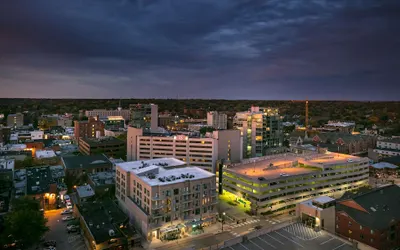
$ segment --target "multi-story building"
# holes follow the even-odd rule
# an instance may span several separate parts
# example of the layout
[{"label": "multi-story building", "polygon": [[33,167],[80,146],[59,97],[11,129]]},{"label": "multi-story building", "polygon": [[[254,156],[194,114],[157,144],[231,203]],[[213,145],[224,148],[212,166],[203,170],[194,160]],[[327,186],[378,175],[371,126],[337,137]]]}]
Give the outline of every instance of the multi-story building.
[{"label": "multi-story building", "polygon": [[105,129],[111,131],[120,131],[120,130],[125,128],[125,121],[123,117],[121,116],[109,116],[109,117],[101,119],[100,119],[105,125]]},{"label": "multi-story building", "polygon": [[168,129],[174,126],[179,120],[179,116],[175,115],[167,114],[160,114],[158,117],[158,125],[161,127],[167,128]]},{"label": "multi-story building", "polygon": [[350,122],[336,121],[328,121],[328,123],[324,125],[325,126],[319,129],[320,130],[327,132],[337,132],[350,134],[355,131],[354,130],[356,125],[355,122],[351,121]]},{"label": "multi-story building", "polygon": [[85,121],[75,121],[74,124],[74,134],[75,138],[80,138],[78,137],[87,138],[98,138],[102,136],[104,136],[104,123],[100,121],[98,117],[89,117],[89,119]]},{"label": "multi-story building", "polygon": [[141,128],[151,130],[156,130],[158,127],[158,106],[154,104],[131,104],[130,106],[131,116],[130,125],[136,128]]},{"label": "multi-story building", "polygon": [[146,159],[151,159],[169,157],[174,157],[186,162],[189,165],[194,165],[215,173],[216,169],[217,160],[224,159],[231,162],[239,162],[242,158],[242,141],[239,130],[221,130],[208,134],[208,137],[194,137],[186,135],[173,135],[163,136],[159,135],[155,136],[144,134],[143,129],[128,127],[127,150],[127,157],[128,161]]},{"label": "multi-story building", "polygon": [[24,123],[24,115],[21,113],[17,113],[15,114],[9,114],[7,117],[7,126],[10,127],[22,127]]},{"label": "multi-story building", "polygon": [[336,202],[336,234],[368,245],[378,250],[397,249],[400,245],[400,187],[396,185],[391,185],[358,194],[345,195],[340,200]]},{"label": "multi-story building", "polygon": [[125,109],[119,108],[117,110],[113,110],[99,109],[89,110],[85,111],[85,116],[88,117],[97,117],[97,116],[101,119],[105,119],[110,116],[121,116],[125,119],[123,120],[130,120],[130,115],[131,111],[129,109]]},{"label": "multi-story building", "polygon": [[215,222],[218,202],[216,188],[216,179],[214,174],[197,167],[190,167],[186,166],[185,162],[172,158],[162,158],[149,160],[121,163],[116,166],[116,196],[121,207],[129,216],[131,220],[148,240],[155,238],[160,239],[170,239],[181,235],[182,231],[189,232],[199,226],[206,226],[211,223]]},{"label": "multi-story building", "polygon": [[251,107],[250,111],[242,112],[238,112],[234,118],[234,128],[240,129],[243,137],[243,155],[245,158],[258,157],[268,155],[280,150],[283,145],[282,118],[279,114],[278,109],[271,108]]},{"label": "multi-story building", "polygon": [[79,150],[82,154],[87,155],[105,154],[108,157],[118,158],[123,157],[125,158],[126,154],[126,144],[125,142],[114,137],[103,137],[99,138],[79,138]]},{"label": "multi-story building", "polygon": [[26,171],[27,175],[26,188],[26,192],[27,196],[35,200],[39,201],[42,208],[46,210],[56,209],[57,198],[55,197],[58,195],[57,184],[55,180],[53,179],[50,167],[38,167],[36,168],[28,168]]},{"label": "multi-story building", "polygon": [[294,154],[290,153],[244,160],[242,163],[228,165],[223,171],[223,190],[229,194],[250,204],[251,211],[255,214],[260,213],[283,213],[293,210],[296,204],[301,202],[321,195],[330,196],[337,198],[346,191],[356,189],[368,184],[369,172],[369,159],[347,155],[328,152],[324,153],[312,153],[304,151],[302,155]]},{"label": "multi-story building", "polygon": [[220,113],[216,111],[212,111],[207,113],[207,125],[216,129],[227,129],[227,114],[223,113]]},{"label": "multi-story building", "polygon": [[376,147],[373,151],[378,154],[379,159],[380,158],[396,156],[400,156],[400,138],[395,138],[391,139],[377,140]]},{"label": "multi-story building", "polygon": [[66,127],[70,127],[72,125],[73,119],[72,115],[71,115],[65,114],[67,115],[62,115],[58,117],[57,125],[60,126],[64,128]]},{"label": "multi-story building", "polygon": [[[38,126],[40,129],[41,130],[48,130],[54,127],[58,126],[58,122],[59,116],[56,114],[52,114],[54,115],[42,115],[38,120]],[[72,123],[68,124],[71,125],[71,124]]]}]

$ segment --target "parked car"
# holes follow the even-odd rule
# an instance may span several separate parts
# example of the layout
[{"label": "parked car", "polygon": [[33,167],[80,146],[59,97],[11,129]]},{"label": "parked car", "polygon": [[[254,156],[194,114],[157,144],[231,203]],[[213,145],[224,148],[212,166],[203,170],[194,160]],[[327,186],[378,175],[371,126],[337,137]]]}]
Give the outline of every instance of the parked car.
[{"label": "parked car", "polygon": [[73,216],[66,216],[62,218],[63,221],[67,221],[75,219],[75,217]]},{"label": "parked car", "polygon": [[52,240],[48,240],[50,241],[45,241],[43,244],[44,246],[49,247],[53,246],[54,248],[56,245],[56,241]]},{"label": "parked car", "polygon": [[70,214],[74,212],[70,209],[66,209],[62,211],[61,214],[62,215]]},{"label": "parked car", "polygon": [[74,228],[79,228],[79,226],[77,225],[68,225],[67,228],[67,230],[76,229]]},{"label": "parked car", "polygon": [[78,227],[73,227],[75,228],[67,229],[68,234],[69,233],[78,232],[80,231],[80,228]]}]

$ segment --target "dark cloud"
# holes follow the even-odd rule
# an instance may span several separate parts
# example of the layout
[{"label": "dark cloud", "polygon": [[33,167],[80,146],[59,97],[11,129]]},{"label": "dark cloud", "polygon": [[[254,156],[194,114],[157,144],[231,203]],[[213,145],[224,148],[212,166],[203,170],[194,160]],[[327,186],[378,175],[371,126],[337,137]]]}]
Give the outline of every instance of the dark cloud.
[{"label": "dark cloud", "polygon": [[17,0],[0,2],[0,97],[90,97],[97,98],[118,97],[197,98],[258,99],[317,99],[398,100],[400,53],[400,2],[393,0],[248,0],[244,1],[220,0],[91,0],[42,0],[28,1]]}]

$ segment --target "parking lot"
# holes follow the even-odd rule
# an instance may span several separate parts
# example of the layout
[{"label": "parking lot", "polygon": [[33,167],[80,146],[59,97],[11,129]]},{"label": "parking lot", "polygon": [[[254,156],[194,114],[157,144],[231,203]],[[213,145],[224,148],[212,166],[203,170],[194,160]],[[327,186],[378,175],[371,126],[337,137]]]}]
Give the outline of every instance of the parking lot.
[{"label": "parking lot", "polygon": [[324,231],[316,232],[300,223],[295,223],[284,228],[253,238],[241,243],[239,243],[230,247],[225,247],[224,250],[266,250],[283,249],[288,250],[293,249],[322,250],[347,250],[354,249],[352,246],[345,242],[331,236]]},{"label": "parking lot", "polygon": [[62,217],[66,215],[61,215],[61,211],[66,208],[61,209],[46,211],[45,215],[48,220],[47,226],[49,226],[50,230],[45,236],[45,240],[52,240],[56,241],[57,245],[57,250],[68,250],[72,249],[77,250],[86,250],[86,246],[82,236],[78,233],[72,233],[68,234],[66,227],[69,222],[62,221]]}]

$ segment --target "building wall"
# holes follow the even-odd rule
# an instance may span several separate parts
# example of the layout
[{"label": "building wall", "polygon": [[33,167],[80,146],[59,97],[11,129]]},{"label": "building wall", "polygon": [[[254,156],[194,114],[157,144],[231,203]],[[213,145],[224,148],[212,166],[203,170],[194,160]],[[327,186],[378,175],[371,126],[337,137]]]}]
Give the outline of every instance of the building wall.
[{"label": "building wall", "polygon": [[107,144],[107,142],[102,142],[95,146],[91,145],[84,140],[86,139],[80,138],[79,139],[79,150],[82,154],[87,155],[104,154],[108,157],[120,157],[125,155],[126,146],[124,142],[122,140],[119,144],[113,143],[115,142]]},{"label": "building wall", "polygon": [[216,129],[227,129],[227,115],[223,113],[220,113],[216,111],[212,111],[207,113],[207,125],[212,127]]},{"label": "building wall", "polygon": [[64,166],[66,174],[67,175],[69,174],[74,176],[78,176],[82,174],[83,172],[90,173],[94,173],[101,172],[110,171],[113,169],[112,164],[104,163],[106,164],[96,164],[96,165],[92,167],[88,167],[80,168],[79,167],[75,168],[65,168],[65,166]]},{"label": "building wall", "polygon": [[[299,203],[296,207],[296,216],[301,218],[303,214],[303,213],[313,217],[318,218],[316,225],[316,226],[329,232],[334,234],[335,232],[335,207],[334,205],[330,207],[323,209],[318,209],[314,207],[310,207],[309,205]],[[324,224],[323,229],[322,227],[322,223]]]},{"label": "building wall", "polygon": [[23,122],[24,116],[22,113],[19,113],[15,114],[9,114],[7,118],[7,126],[12,127],[21,127],[23,126]]},{"label": "building wall", "polygon": [[117,166],[116,173],[116,196],[123,208],[127,213],[136,227],[141,229],[142,234],[151,239],[151,232],[165,225],[176,224],[195,219],[215,218],[217,211],[217,197],[215,177],[209,177],[201,179],[189,180],[185,182],[175,183],[168,185],[150,186],[139,177],[132,173],[127,172],[123,169]]},{"label": "building wall", "polygon": [[[301,175],[290,176],[283,179],[274,179],[266,181],[260,181],[227,169],[223,172],[223,188],[228,191],[236,194],[240,197],[244,197],[251,202],[251,208],[259,213],[270,212],[279,212],[279,210],[284,209],[317,196],[326,195],[333,196],[336,198],[340,197],[345,191],[356,189],[363,186],[368,185],[369,171],[369,159],[363,158],[362,162],[343,164],[338,165],[339,169],[326,170],[319,172],[319,171]],[[275,186],[270,184],[275,182]],[[347,167],[342,168],[343,165]]]},{"label": "building wall", "polygon": [[240,162],[243,158],[243,143],[241,135],[240,130],[219,130],[217,131],[213,131],[213,138],[216,138],[218,147],[217,150],[218,153],[217,160],[223,159],[232,163]]},{"label": "building wall", "polygon": [[89,110],[85,111],[85,116],[88,117],[94,117],[99,116],[100,119],[106,118],[109,116],[121,116],[126,120],[130,120],[130,111],[129,109],[113,110],[99,109],[95,109],[97,110]]},{"label": "building wall", "polygon": [[0,144],[3,144],[4,145],[9,143],[10,142],[11,128],[7,127],[0,127]]},{"label": "building wall", "polygon": [[133,127],[147,129],[156,130],[158,127],[158,106],[154,104],[138,104],[134,105],[130,105],[131,117],[131,124]]},{"label": "building wall", "polygon": [[83,137],[84,138],[96,138],[96,137],[99,132],[100,136],[104,136],[104,123],[100,121],[93,117],[90,117],[88,121],[84,121],[80,122],[81,121],[75,121],[74,124],[74,134],[75,138]]}]

